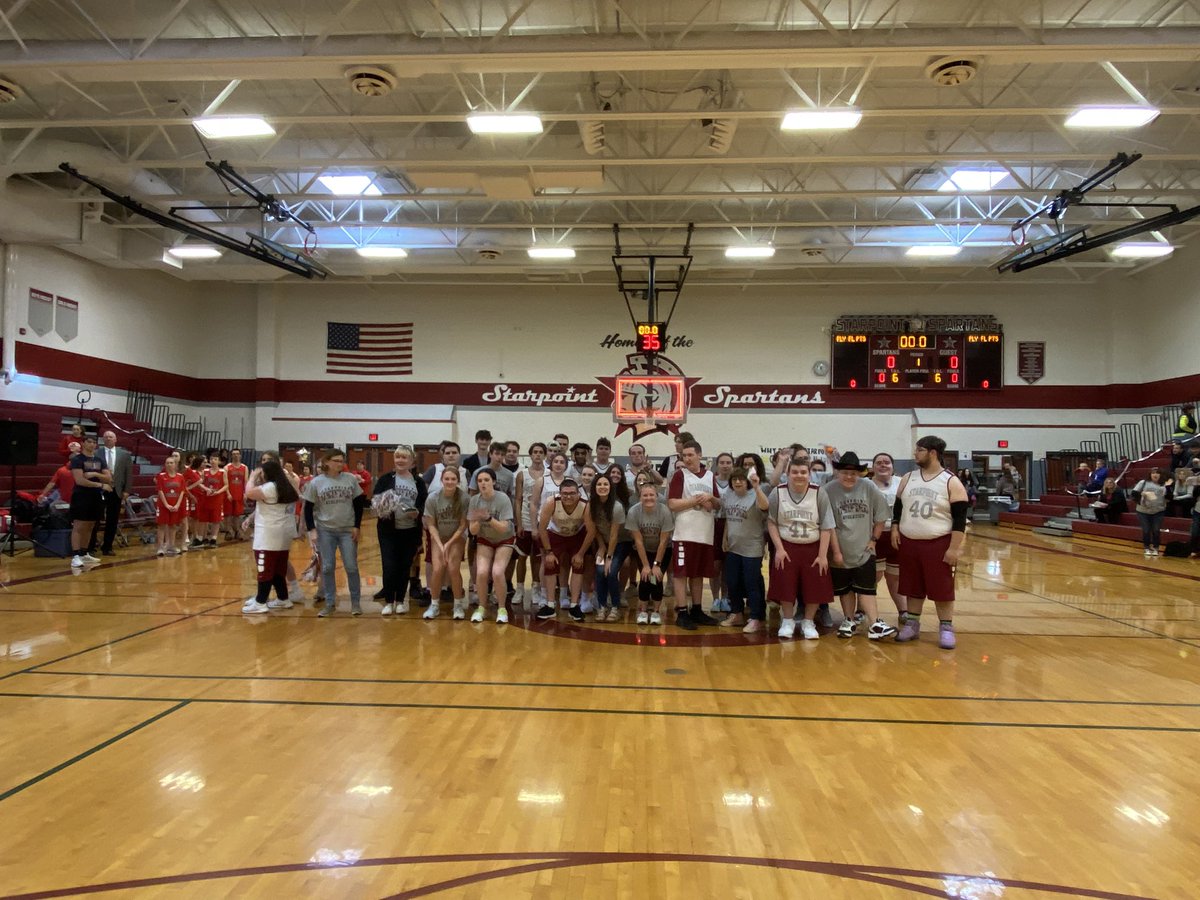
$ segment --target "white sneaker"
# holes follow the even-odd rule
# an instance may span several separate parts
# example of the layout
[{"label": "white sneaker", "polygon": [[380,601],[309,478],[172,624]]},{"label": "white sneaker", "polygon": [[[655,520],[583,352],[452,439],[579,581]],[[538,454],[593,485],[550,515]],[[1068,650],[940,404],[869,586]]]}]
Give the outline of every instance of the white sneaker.
[{"label": "white sneaker", "polygon": [[294,605],[292,600],[288,599],[285,600],[276,598],[268,601],[266,605],[270,609],[291,609]]},{"label": "white sneaker", "polygon": [[388,616],[392,615],[395,610],[395,606],[391,603],[386,603],[381,610],[381,616]]},{"label": "white sneaker", "polygon": [[86,563],[91,564],[97,564],[102,563],[100,559],[93,556],[88,553],[86,553],[82,556],[82,560]]},{"label": "white sneaker", "polygon": [[161,547],[157,549],[156,557],[164,557],[166,554],[166,550]]},{"label": "white sneaker", "polygon": [[639,611],[636,618],[636,625],[647,625],[649,621],[649,614],[645,611]]},{"label": "white sneaker", "polygon": [[795,622],[794,618],[783,618],[777,633],[779,638],[793,638],[795,630]]},{"label": "white sneaker", "polygon": [[471,617],[470,621],[473,623],[483,623],[485,616],[483,605],[479,605],[475,610]]},{"label": "white sneaker", "polygon": [[71,568],[80,568],[84,566],[84,562],[80,555],[75,555],[71,561]]},{"label": "white sneaker", "polygon": [[440,612],[438,602],[434,601],[427,607],[423,613],[422,618],[426,620],[437,618]]},{"label": "white sneaker", "polygon": [[1150,548],[1145,548],[1144,551],[1144,557],[1148,558],[1152,556],[1152,552]]},{"label": "white sneaker", "polygon": [[650,615],[650,625],[657,626],[662,624],[661,616],[659,612],[652,612]]},{"label": "white sneaker", "polygon": [[515,607],[520,607],[524,605],[525,597],[525,588],[521,586],[516,588],[512,602]]},{"label": "white sneaker", "polygon": [[398,615],[404,615],[409,613],[409,601],[406,599],[395,604],[394,612]]},{"label": "white sneaker", "polygon": [[804,640],[817,640],[820,636],[816,628],[815,623],[811,620],[801,620],[801,629]]},{"label": "white sneaker", "polygon": [[251,598],[246,601],[242,608],[242,614],[248,614],[267,613],[269,610],[269,606],[263,603],[259,603],[256,598]]},{"label": "white sneaker", "polygon": [[1160,555],[1160,551],[1156,548],[1151,548],[1151,556],[1154,557],[1159,557]]},{"label": "white sneaker", "polygon": [[497,624],[507,624],[509,620],[508,612],[505,606],[501,606],[498,610],[496,620]]},{"label": "white sneaker", "polygon": [[465,600],[455,600],[453,607],[452,620],[464,620],[466,617],[466,607]]}]

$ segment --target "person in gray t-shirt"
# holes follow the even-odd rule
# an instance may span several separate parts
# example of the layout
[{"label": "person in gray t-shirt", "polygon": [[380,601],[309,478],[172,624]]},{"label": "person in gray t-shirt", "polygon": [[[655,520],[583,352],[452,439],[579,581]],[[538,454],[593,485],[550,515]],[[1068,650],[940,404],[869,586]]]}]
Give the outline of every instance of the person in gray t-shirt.
[{"label": "person in gray t-shirt", "polygon": [[[743,626],[743,633],[754,633],[765,629],[766,610],[762,566],[764,547],[764,530],[769,500],[762,490],[756,469],[734,468],[729,477],[730,490],[721,492],[720,501],[725,522],[724,539],[724,579],[732,613],[721,622],[721,626]],[[748,622],[745,614],[748,600],[750,613]]]},{"label": "person in gray t-shirt", "polygon": [[[515,531],[513,505],[508,496],[499,490],[497,472],[488,466],[475,471],[475,481],[479,493],[470,499],[467,514],[469,532],[476,537],[476,584],[481,595],[479,604],[471,618],[471,622],[484,622],[486,599],[485,593],[490,577],[493,598],[498,607],[497,624],[508,623],[508,613],[506,602],[505,571],[514,549]],[[512,473],[502,469],[510,478]]]},{"label": "person in gray t-shirt", "polygon": [[671,532],[674,528],[674,518],[664,503],[659,500],[657,487],[652,484],[643,484],[639,490],[639,501],[629,509],[626,518],[626,527],[633,539],[639,571],[639,610],[635,624],[661,625],[659,606],[663,596],[663,560],[669,549]]},{"label": "person in gray t-shirt", "polygon": [[839,638],[850,638],[857,632],[862,620],[869,621],[868,639],[877,640],[894,635],[896,629],[879,618],[876,600],[876,573],[875,554],[876,544],[891,513],[882,492],[870,481],[860,477],[868,470],[853,451],[848,451],[834,464],[835,476],[822,489],[833,511],[835,526],[831,539],[831,572],[835,595],[840,597],[845,617],[838,630]]},{"label": "person in gray t-shirt", "polygon": [[310,542],[319,555],[325,606],[318,614],[322,618],[332,615],[336,606],[335,582],[336,566],[336,553],[340,552],[346,573],[353,616],[361,615],[360,584],[357,555],[357,546],[363,508],[361,485],[356,477],[344,471],[345,455],[341,450],[331,449],[324,454],[321,461],[322,473],[312,480],[303,490],[304,516]]},{"label": "person in gray t-shirt", "polygon": [[500,443],[493,443],[489,451],[489,461],[488,465],[475,470],[471,475],[468,485],[469,491],[473,496],[478,493],[476,477],[483,468],[488,468],[492,469],[497,491],[509,497],[510,501],[514,500],[515,482],[516,477],[514,473],[503,467],[504,445]]}]

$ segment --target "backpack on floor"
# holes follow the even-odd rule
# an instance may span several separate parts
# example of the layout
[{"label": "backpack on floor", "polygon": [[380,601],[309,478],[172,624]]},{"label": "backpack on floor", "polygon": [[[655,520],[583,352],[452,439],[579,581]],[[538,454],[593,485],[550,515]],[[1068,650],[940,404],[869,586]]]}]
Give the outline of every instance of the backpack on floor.
[{"label": "backpack on floor", "polygon": [[1188,558],[1190,554],[1190,546],[1188,542],[1182,541],[1170,541],[1165,544],[1164,551],[1164,555],[1168,557],[1183,558]]}]

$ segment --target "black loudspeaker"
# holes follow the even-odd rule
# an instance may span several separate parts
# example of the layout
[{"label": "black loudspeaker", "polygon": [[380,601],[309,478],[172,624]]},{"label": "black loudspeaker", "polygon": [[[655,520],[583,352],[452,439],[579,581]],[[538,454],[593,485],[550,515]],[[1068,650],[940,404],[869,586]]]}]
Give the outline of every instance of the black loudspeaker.
[{"label": "black loudspeaker", "polygon": [[38,464],[39,427],[38,422],[0,421],[0,466],[30,466]]}]

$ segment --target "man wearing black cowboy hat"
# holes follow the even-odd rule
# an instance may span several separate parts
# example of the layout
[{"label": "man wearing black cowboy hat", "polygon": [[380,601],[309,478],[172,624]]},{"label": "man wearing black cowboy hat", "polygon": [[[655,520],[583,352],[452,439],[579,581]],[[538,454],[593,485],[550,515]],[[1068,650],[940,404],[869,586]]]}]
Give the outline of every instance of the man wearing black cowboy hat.
[{"label": "man wearing black cowboy hat", "polygon": [[831,505],[836,523],[831,539],[831,572],[835,597],[840,596],[845,617],[838,630],[839,638],[850,638],[857,632],[860,620],[856,617],[860,607],[870,625],[868,629],[868,639],[877,640],[895,635],[896,629],[879,618],[876,600],[876,574],[875,549],[890,513],[882,493],[872,484],[861,477],[868,470],[853,451],[847,451],[833,465],[835,477],[822,488]]}]

